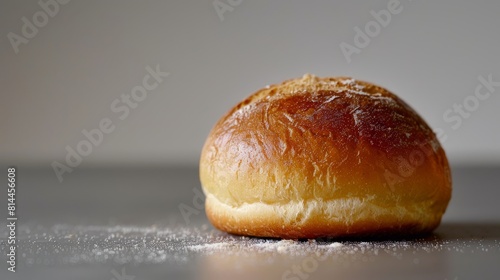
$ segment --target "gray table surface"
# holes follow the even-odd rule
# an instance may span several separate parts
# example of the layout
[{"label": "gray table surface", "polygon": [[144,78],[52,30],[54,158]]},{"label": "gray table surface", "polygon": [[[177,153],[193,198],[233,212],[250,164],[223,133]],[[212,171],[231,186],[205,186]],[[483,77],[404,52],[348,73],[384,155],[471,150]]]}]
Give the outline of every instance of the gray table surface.
[{"label": "gray table surface", "polygon": [[[6,262],[6,237],[8,233],[6,226],[6,186],[0,189],[0,213],[4,213],[0,222],[0,261],[5,264],[0,268],[0,279],[101,279],[105,280],[162,279],[405,279],[500,279],[500,166],[453,166],[454,196],[441,225],[432,235],[422,239],[377,241],[369,240],[283,240],[252,238],[228,235],[213,228],[206,219],[203,209],[197,207],[200,201],[195,194],[200,188],[196,167],[162,167],[77,169],[60,183],[50,168],[22,167],[18,168],[18,260],[16,273],[8,272]],[[184,218],[179,208],[192,209],[192,215]],[[1,174],[0,181],[6,181],[5,174]]]}]

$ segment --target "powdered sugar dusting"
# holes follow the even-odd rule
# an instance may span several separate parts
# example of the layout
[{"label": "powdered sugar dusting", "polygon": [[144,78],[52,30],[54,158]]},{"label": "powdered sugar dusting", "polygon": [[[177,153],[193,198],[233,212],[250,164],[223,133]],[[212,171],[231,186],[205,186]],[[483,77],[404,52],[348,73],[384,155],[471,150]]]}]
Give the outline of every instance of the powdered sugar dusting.
[{"label": "powdered sugar dusting", "polygon": [[351,78],[349,79],[341,80],[340,83],[344,85],[353,85],[355,82],[355,80]]},{"label": "powdered sugar dusting", "polygon": [[327,246],[333,248],[339,248],[343,246],[342,243],[337,242],[333,242],[333,243],[326,245]]},{"label": "powdered sugar dusting", "polygon": [[[18,251],[20,266],[73,265],[87,265],[91,264],[108,265],[113,267],[125,265],[156,265],[177,267],[181,266],[192,267],[195,260],[200,259],[207,263],[207,268],[234,269],[236,265],[247,265],[250,271],[282,266],[278,275],[297,265],[317,263],[319,269],[335,267],[336,271],[346,265],[351,266],[358,264],[379,266],[382,264],[396,266],[406,263],[411,266],[420,265],[430,265],[444,256],[441,261],[448,262],[450,253],[461,259],[465,256],[472,254],[485,258],[493,258],[500,253],[500,230],[498,226],[484,230],[477,226],[464,228],[446,227],[438,235],[420,239],[385,241],[350,241],[335,239],[281,240],[235,236],[213,229],[208,223],[191,227],[175,226],[87,226],[57,225],[49,228],[37,226],[33,227],[21,226],[18,231],[19,243]],[[5,235],[5,225],[0,231],[0,235]],[[310,280],[319,274],[311,275]]]},{"label": "powdered sugar dusting", "polygon": [[332,101],[339,97],[340,96],[331,96],[331,97],[327,99],[324,103],[327,103]]},{"label": "powdered sugar dusting", "polygon": [[215,243],[201,244],[188,246],[188,248],[194,251],[218,251],[228,249],[228,247],[235,246],[227,242],[217,242],[219,243]]},{"label": "powdered sugar dusting", "polygon": [[355,124],[356,125],[358,125],[360,122],[359,116],[358,115],[362,113],[362,111],[358,109],[354,111],[353,116]]}]

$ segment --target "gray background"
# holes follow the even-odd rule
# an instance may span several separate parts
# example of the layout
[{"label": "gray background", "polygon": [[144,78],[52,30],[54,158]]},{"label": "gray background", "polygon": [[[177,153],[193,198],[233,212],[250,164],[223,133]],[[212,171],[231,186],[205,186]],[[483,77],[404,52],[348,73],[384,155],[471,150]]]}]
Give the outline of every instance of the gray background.
[{"label": "gray background", "polygon": [[[7,35],[10,31],[19,35],[23,26],[22,16],[32,21],[33,14],[41,9],[37,1],[3,1],[0,5],[0,127],[1,131],[0,160],[7,164],[48,166],[55,160],[64,162],[67,144],[74,148],[84,137],[80,131],[96,128],[102,118],[111,118],[117,126],[83,161],[82,166],[165,164],[196,164],[204,139],[217,119],[236,103],[263,86],[308,73],[324,76],[348,75],[380,84],[398,94],[419,112],[433,128],[441,128],[448,136],[444,146],[453,164],[500,163],[500,131],[498,123],[500,98],[500,88],[486,100],[455,130],[443,118],[443,113],[474,93],[479,77],[492,74],[494,80],[500,80],[499,1],[401,1],[402,12],[392,16],[390,23],[358,54],[353,54],[351,64],[346,61],[339,46],[343,42],[353,44],[356,26],[362,28],[373,19],[370,11],[386,10],[388,1],[244,1],[219,17],[211,0],[197,1],[72,1],[59,7],[59,12],[15,53]],[[145,67],[158,65],[171,75],[122,121],[109,109],[112,102],[139,84],[147,73]]]}]

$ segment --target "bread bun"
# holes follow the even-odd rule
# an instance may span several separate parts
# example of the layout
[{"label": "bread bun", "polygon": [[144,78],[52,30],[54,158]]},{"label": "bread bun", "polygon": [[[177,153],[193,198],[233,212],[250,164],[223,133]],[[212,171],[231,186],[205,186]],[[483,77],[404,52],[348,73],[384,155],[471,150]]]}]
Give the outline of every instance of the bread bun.
[{"label": "bread bun", "polygon": [[451,196],[451,177],[447,158],[434,133],[420,116],[402,100],[382,87],[345,77],[319,78],[312,75],[306,75],[301,78],[270,86],[257,92],[237,105],[218,121],[210,133],[202,150],[200,164],[200,178],[206,198],[206,213],[213,226],[230,233],[253,236],[283,238],[414,236],[429,233],[438,226]]}]

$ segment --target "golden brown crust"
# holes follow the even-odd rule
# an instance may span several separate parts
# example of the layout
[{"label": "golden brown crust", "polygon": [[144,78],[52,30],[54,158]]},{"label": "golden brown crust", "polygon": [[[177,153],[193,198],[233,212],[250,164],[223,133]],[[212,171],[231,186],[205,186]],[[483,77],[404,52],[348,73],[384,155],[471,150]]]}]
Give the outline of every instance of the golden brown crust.
[{"label": "golden brown crust", "polygon": [[265,237],[306,238],[325,236],[337,236],[348,237],[383,234],[389,232],[393,234],[416,234],[432,231],[439,223],[451,196],[451,182],[449,166],[444,151],[429,126],[407,104],[390,92],[372,84],[344,77],[324,78],[306,75],[300,79],[291,80],[260,90],[233,108],[213,128],[203,148],[200,163],[200,177],[204,191],[207,196],[206,209],[210,221],[218,228],[231,233]]}]

